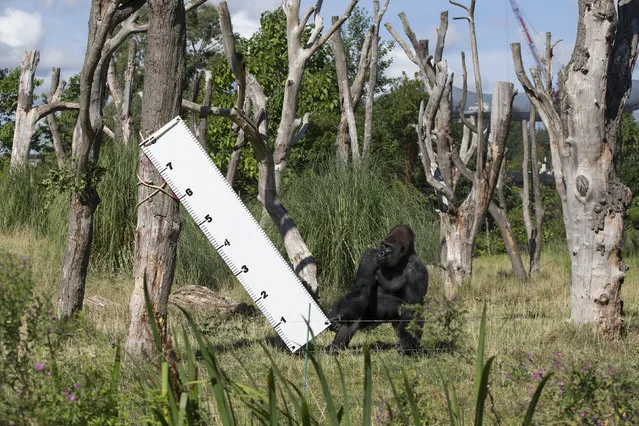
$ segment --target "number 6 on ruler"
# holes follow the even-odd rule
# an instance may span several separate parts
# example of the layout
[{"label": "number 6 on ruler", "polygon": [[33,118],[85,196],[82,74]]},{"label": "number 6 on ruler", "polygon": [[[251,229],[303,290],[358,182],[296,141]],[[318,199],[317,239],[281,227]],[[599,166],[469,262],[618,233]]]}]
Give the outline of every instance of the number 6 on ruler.
[{"label": "number 6 on ruler", "polygon": [[316,336],[329,326],[329,322],[325,315],[269,239],[187,127],[180,117],[176,117],[139,145],[149,158],[213,246],[223,259],[290,350],[294,352],[307,343],[309,336]]}]

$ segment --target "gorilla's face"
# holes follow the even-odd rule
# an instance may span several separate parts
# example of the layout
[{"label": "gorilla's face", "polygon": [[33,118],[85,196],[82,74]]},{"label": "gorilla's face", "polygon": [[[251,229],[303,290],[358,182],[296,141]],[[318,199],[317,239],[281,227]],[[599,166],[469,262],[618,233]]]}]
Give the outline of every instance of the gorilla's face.
[{"label": "gorilla's face", "polygon": [[398,244],[394,244],[386,241],[383,241],[377,254],[377,258],[378,264],[382,267],[393,267],[399,264],[404,257],[406,253],[406,248]]}]

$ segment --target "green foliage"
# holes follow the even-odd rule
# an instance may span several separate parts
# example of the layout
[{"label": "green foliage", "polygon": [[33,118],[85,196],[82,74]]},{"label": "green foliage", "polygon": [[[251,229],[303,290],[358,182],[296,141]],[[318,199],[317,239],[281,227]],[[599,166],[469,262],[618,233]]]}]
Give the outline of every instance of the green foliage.
[{"label": "green foliage", "polygon": [[0,69],[0,156],[6,152],[10,151],[12,146],[14,127],[14,115],[17,104],[17,100],[20,72],[19,67],[12,70],[4,69]]},{"label": "green foliage", "polygon": [[374,157],[384,162],[406,183],[412,183],[421,188],[428,187],[425,181],[423,169],[418,153],[417,136],[414,125],[419,109],[420,101],[427,101],[427,94],[423,91],[420,80],[404,77],[394,81],[388,93],[381,95],[377,98],[374,106],[373,127],[373,142],[371,148],[371,152]]},{"label": "green foliage", "polygon": [[438,256],[439,229],[436,218],[429,207],[429,201],[411,186],[397,181],[381,166],[372,162],[363,164],[359,167],[346,167],[335,162],[322,162],[291,180],[283,195],[285,205],[295,220],[318,263],[319,279],[322,284],[322,290],[334,291],[349,288],[361,255],[366,248],[376,247],[392,227],[399,224],[409,224],[416,234],[416,248],[422,260],[427,264]]},{"label": "green foliage", "polygon": [[459,301],[446,298],[438,299],[431,296],[426,296],[424,304],[410,305],[403,309],[409,309],[413,314],[413,319],[408,329],[413,333],[422,332],[421,345],[426,351],[438,352],[457,349],[464,336],[464,332],[467,321],[467,312]]},{"label": "green foliage", "polygon": [[105,168],[93,162],[89,162],[79,182],[77,181],[76,176],[77,163],[75,159],[60,169],[50,169],[48,178],[41,182],[45,193],[49,196],[51,202],[58,194],[65,193],[79,193],[88,189],[97,187],[101,179],[105,172]]},{"label": "green foliage", "polygon": [[555,378],[549,386],[545,398],[546,403],[541,405],[537,412],[541,421],[550,421],[563,424],[601,424],[606,421],[612,424],[630,424],[631,420],[639,417],[639,400],[637,396],[639,385],[639,379],[634,368],[628,369],[613,365],[602,365],[582,360],[570,362],[562,352],[555,351],[548,357],[517,352],[506,361],[507,368],[503,386],[513,386],[524,383],[528,387],[540,383],[551,375]]},{"label": "green foliage", "polygon": [[[561,201],[555,187],[551,186],[542,186],[541,190],[544,209],[544,217],[542,227],[542,246],[565,244],[565,231],[562,212]],[[507,185],[504,189],[507,201],[508,215],[515,239],[523,253],[526,253],[527,236],[523,216],[523,209],[520,196],[521,189],[513,185]],[[484,226],[477,238],[474,250],[474,255],[479,256],[505,253],[506,251],[500,231],[490,215],[487,214],[488,234]],[[534,221],[534,205],[531,201],[532,216]]]},{"label": "green foliage", "polygon": [[615,161],[616,174],[621,181],[630,188],[633,194],[639,194],[639,170],[636,165],[639,160],[639,124],[632,115],[631,113],[623,113],[621,120],[621,125],[620,134]]},{"label": "green foliage", "polygon": [[0,408],[5,424],[25,425],[30,424],[65,425],[86,424],[115,424],[118,414],[117,407],[119,367],[119,353],[111,373],[111,381],[106,380],[107,374],[101,366],[90,363],[85,365],[61,365],[55,357],[62,337],[70,326],[62,326],[56,319],[47,298],[38,294],[31,275],[29,259],[12,256],[5,253],[0,253]]},{"label": "green foliage", "polygon": [[191,11],[187,16],[187,80],[193,77],[196,69],[206,69],[214,56],[221,55],[221,32],[217,7],[205,4]]}]

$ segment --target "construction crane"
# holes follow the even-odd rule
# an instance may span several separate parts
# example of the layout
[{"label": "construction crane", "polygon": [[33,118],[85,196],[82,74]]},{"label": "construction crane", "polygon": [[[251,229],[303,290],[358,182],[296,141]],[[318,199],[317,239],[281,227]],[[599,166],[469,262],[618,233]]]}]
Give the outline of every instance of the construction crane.
[{"label": "construction crane", "polygon": [[543,76],[546,78],[546,68],[543,63],[543,58],[538,52],[535,44],[532,38],[516,0],[509,0],[512,9],[519,24],[519,25],[527,40],[528,45],[533,57]]}]

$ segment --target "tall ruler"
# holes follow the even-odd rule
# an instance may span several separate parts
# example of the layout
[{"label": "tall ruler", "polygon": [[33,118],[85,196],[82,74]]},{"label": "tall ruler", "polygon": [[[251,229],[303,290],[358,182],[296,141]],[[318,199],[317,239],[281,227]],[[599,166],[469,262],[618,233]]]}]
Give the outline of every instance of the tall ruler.
[{"label": "tall ruler", "polygon": [[233,190],[180,117],[176,117],[139,145],[149,158],[180,201],[254,301],[264,315],[293,353],[308,342],[309,336],[317,335],[329,326],[329,322],[325,315]]}]

